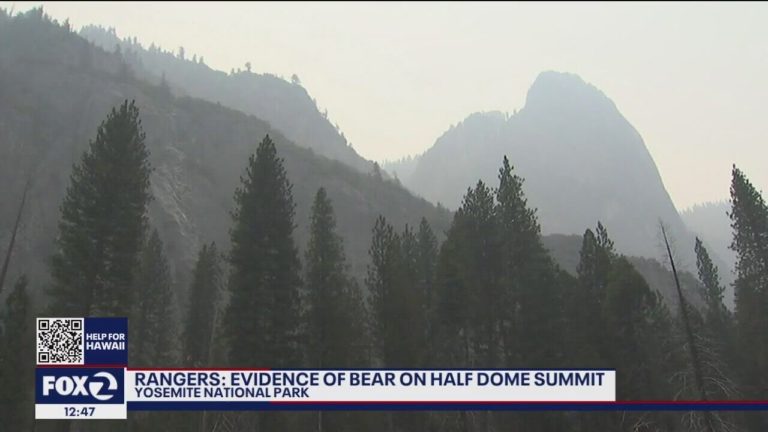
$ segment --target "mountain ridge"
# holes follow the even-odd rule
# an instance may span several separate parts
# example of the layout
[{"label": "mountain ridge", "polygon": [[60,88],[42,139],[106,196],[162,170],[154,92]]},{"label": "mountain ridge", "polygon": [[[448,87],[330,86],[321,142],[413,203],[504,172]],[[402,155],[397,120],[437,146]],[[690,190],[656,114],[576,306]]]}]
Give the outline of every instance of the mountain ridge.
[{"label": "mountain ridge", "polygon": [[182,49],[176,54],[151,44],[148,49],[134,37],[119,37],[114,28],[106,28],[96,25],[85,25],[77,34],[109,52],[119,52],[134,73],[147,82],[158,83],[164,82],[177,94],[195,97],[224,105],[265,120],[296,144],[312,149],[321,155],[341,161],[365,174],[373,170],[373,162],[362,157],[352,148],[338,126],[331,123],[326,112],[320,112],[316,102],[295,76],[291,82],[269,73],[256,73],[249,71],[233,70],[230,74],[208,67],[201,58],[187,58]]},{"label": "mountain ridge", "polygon": [[344,238],[351,270],[359,278],[364,276],[372,225],[380,213],[400,229],[406,224],[417,226],[422,215],[428,219],[439,236],[449,225],[450,213],[418,198],[393,181],[362,172],[295,144],[264,120],[206,100],[169,95],[160,84],[152,84],[127,74],[121,56],[100,49],[63,26],[49,20],[41,11],[12,17],[0,13],[0,39],[14,43],[0,44],[0,183],[0,202],[9,203],[0,210],[0,242],[4,243],[18,198],[29,173],[34,173],[10,276],[29,273],[35,287],[45,287],[61,201],[74,162],[78,161],[110,109],[126,99],[137,100],[152,165],[151,187],[154,198],[149,210],[150,223],[160,231],[177,285],[184,289],[200,244],[215,241],[226,251],[234,192],[249,156],[267,133],[272,137],[287,169],[296,204],[296,244],[302,251],[307,240],[310,206],[317,188],[324,185],[334,205],[340,234]]},{"label": "mountain ridge", "polygon": [[640,134],[620,112],[614,102],[594,85],[588,83],[575,74],[547,71],[541,73],[530,86],[524,107],[511,116],[495,111],[473,113],[441,135],[430,148],[420,156],[412,175],[399,179],[417,194],[452,209],[457,208],[466,187],[481,179],[490,184],[494,183],[499,161],[504,155],[508,156],[518,175],[525,179],[524,190],[531,205],[537,209],[543,233],[581,234],[599,220],[609,228],[620,251],[627,254],[656,258],[661,256],[658,239],[658,224],[660,219],[684,247],[678,252],[692,262],[693,237],[683,222],[664,185],[657,167]]},{"label": "mountain ridge", "polygon": [[[265,121],[219,104],[186,96],[176,97],[165,91],[162,84],[152,84],[125,73],[123,56],[105,51],[64,28],[33,14],[15,18],[0,16],[0,36],[25,42],[0,47],[0,142],[0,179],[9,186],[0,192],[0,201],[15,204],[28,171],[35,174],[13,267],[14,275],[25,272],[33,276],[35,286],[45,286],[46,264],[56,230],[59,203],[73,162],[77,161],[109,109],[126,98],[135,98],[139,105],[153,164],[152,191],[155,198],[150,207],[150,221],[161,233],[176,281],[182,292],[197,249],[203,242],[216,241],[226,251],[232,196],[247,157],[265,133],[272,136],[289,173],[297,203],[296,230],[297,245],[302,248],[306,239],[309,205],[317,186],[324,185],[334,203],[339,227],[354,275],[361,279],[365,272],[371,227],[378,214],[383,214],[397,227],[416,225],[421,214],[426,216],[440,238],[450,224],[450,212],[411,195],[393,181],[360,172],[293,143]],[[560,245],[552,249],[556,260],[568,270],[577,257],[578,237],[560,243],[557,236],[546,236],[543,242]],[[503,113],[473,115],[467,124],[482,130],[488,117],[501,126],[489,138],[499,135],[509,118]],[[9,227],[13,204],[0,212],[0,226]],[[669,298],[668,286],[655,284]]]}]

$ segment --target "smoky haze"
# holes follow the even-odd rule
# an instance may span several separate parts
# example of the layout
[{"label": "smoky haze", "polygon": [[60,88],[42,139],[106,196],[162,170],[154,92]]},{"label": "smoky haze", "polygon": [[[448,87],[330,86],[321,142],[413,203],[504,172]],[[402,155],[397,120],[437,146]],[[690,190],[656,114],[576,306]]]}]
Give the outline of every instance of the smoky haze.
[{"label": "smoky haze", "polygon": [[[761,189],[768,189],[768,171],[763,169],[768,153],[764,144],[768,136],[764,101],[768,99],[768,54],[766,50],[768,10],[767,4],[542,4],[448,3],[384,4],[298,3],[218,4],[208,3],[43,3],[46,13],[59,20],[68,19],[75,28],[89,24],[116,27],[119,37],[133,36],[146,46],[153,42],[172,51],[183,45],[188,55],[204,56],[207,64],[223,71],[240,68],[250,61],[255,72],[271,72],[286,77],[295,74],[361,156],[380,161],[423,153],[449,127],[473,112],[495,110],[512,113],[524,105],[526,92],[540,71],[553,70],[575,73],[605,92],[643,137],[675,205],[681,210],[699,202],[725,200],[731,163],[741,166]],[[30,9],[40,2],[0,2],[4,8]]]},{"label": "smoky haze", "polygon": [[736,411],[768,408],[768,207],[759,188],[766,185],[764,145],[765,6],[737,4],[346,4],[78,3],[45,5],[4,3],[0,9],[0,186],[0,424],[4,430],[82,430],[79,422],[34,424],[37,413],[68,417],[31,406],[55,401],[34,396],[41,380],[29,358],[51,367],[83,363],[72,321],[53,318],[46,330],[34,317],[129,317],[128,362],[132,367],[321,368],[615,368],[615,401],[640,401],[633,408],[555,405],[570,411],[499,412],[494,405],[428,405],[435,412],[386,412],[360,405],[335,405],[332,412],[155,412],[133,417],[125,430],[340,431],[388,432],[521,430],[560,431],[768,431],[768,413]]}]

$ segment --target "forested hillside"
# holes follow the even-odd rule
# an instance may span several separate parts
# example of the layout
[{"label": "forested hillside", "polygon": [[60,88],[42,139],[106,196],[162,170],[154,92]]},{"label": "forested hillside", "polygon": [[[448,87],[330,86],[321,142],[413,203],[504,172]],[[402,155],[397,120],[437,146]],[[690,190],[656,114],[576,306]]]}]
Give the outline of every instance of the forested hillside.
[{"label": "forested hillside", "polygon": [[140,108],[153,168],[150,218],[165,240],[173,274],[184,280],[201,245],[213,241],[225,247],[234,188],[244,169],[243,163],[266,134],[271,134],[292,175],[297,206],[297,236],[303,243],[307,236],[310,205],[317,187],[324,186],[336,204],[340,232],[350,253],[351,265],[359,279],[364,274],[370,229],[378,214],[384,214],[399,226],[417,224],[422,216],[427,217],[440,235],[447,226],[449,214],[380,176],[364,173],[295,145],[265,121],[217,104],[187,97],[174,97],[162,85],[141,80],[121,55],[95,47],[68,28],[48,22],[35,12],[14,18],[2,16],[0,54],[0,180],[5,187],[0,188],[2,239],[7,240],[25,182],[30,179],[29,196],[17,242],[12,275],[24,272],[37,276],[33,286],[47,283],[46,266],[55,232],[56,219],[70,168],[88,146],[100,121],[109,110],[125,99],[134,100]]},{"label": "forested hillside", "polygon": [[183,47],[169,51],[151,44],[146,48],[134,38],[119,38],[114,30],[96,26],[86,26],[78,34],[109,52],[118,51],[136,76],[147,82],[154,83],[165,82],[176,95],[186,95],[214,102],[219,102],[223,105],[260,118],[268,122],[290,140],[300,146],[313,149],[316,153],[344,163],[364,173],[370,173],[373,164],[357,154],[337,125],[332,123],[326,110],[321,111],[316,102],[302,85],[298,76],[294,75],[290,81],[268,73],[258,73],[251,69],[250,61],[242,69],[232,70],[229,74],[212,69],[205,64],[204,58],[191,53],[185,53]]}]

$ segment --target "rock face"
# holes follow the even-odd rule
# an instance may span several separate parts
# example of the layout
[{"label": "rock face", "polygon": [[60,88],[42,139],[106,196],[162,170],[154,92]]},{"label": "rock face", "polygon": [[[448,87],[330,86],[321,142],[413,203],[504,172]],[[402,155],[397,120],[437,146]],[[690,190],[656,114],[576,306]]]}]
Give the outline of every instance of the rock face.
[{"label": "rock face", "polygon": [[183,288],[200,245],[215,240],[223,251],[227,250],[233,195],[248,158],[267,133],[272,137],[287,168],[296,204],[296,243],[301,251],[305,247],[310,207],[316,190],[323,185],[334,203],[339,231],[344,238],[352,271],[359,276],[364,275],[372,227],[377,216],[383,213],[399,230],[407,223],[415,227],[424,215],[439,234],[445,231],[451,214],[434,206],[391,181],[369,175],[294,144],[266,121],[213,103],[187,97],[175,98],[161,88],[125,73],[120,56],[101,50],[67,29],[32,13],[17,18],[0,15],[0,91],[0,218],[0,246],[7,243],[24,182],[29,176],[33,179],[12,264],[11,278],[25,271],[36,288],[45,287],[48,275],[47,261],[52,254],[59,213],[73,163],[78,161],[110,109],[126,99],[135,99],[139,108],[154,171],[150,180],[154,198],[150,210],[150,223],[160,231],[178,284]]},{"label": "rock face", "polygon": [[439,202],[450,208],[456,208],[468,186],[481,179],[495,187],[496,177],[503,155],[508,156],[517,173],[525,179],[524,188],[529,204],[537,208],[544,233],[580,234],[600,220],[607,228],[622,253],[658,258],[662,255],[658,240],[658,220],[662,219],[676,238],[682,253],[693,248],[692,240],[666,191],[656,166],[639,134],[621,114],[612,101],[600,91],[574,74],[544,72],[538,77],[529,90],[524,108],[511,117],[499,112],[475,113],[446,132],[420,158],[413,174],[400,180],[417,193],[434,202]]}]

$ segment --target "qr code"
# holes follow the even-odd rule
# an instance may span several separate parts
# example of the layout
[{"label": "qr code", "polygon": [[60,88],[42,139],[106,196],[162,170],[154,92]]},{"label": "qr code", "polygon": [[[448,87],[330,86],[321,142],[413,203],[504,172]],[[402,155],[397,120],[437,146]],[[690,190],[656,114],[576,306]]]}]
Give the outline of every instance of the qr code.
[{"label": "qr code", "polygon": [[84,349],[83,334],[84,318],[37,318],[37,365],[84,365],[83,353]]}]

